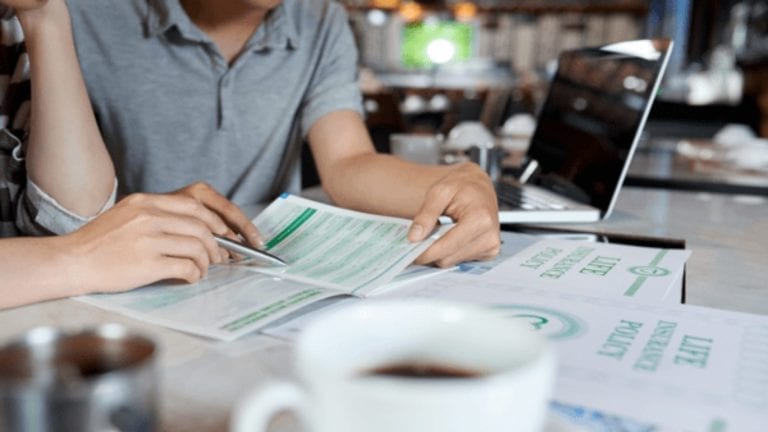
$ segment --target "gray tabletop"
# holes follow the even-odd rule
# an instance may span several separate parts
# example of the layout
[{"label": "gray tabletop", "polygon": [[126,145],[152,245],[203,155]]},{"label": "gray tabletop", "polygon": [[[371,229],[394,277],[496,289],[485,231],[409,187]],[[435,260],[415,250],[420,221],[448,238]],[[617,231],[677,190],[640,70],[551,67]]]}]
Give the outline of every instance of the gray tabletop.
[{"label": "gray tabletop", "polygon": [[[768,196],[768,175],[765,171],[741,168],[718,160],[724,156],[717,154],[717,149],[709,140],[691,140],[654,138],[638,149],[633,156],[626,181],[628,185],[695,191],[708,191],[724,193],[745,194]],[[713,158],[708,160],[702,156],[698,158],[687,156],[678,149],[683,146],[687,146]]]}]

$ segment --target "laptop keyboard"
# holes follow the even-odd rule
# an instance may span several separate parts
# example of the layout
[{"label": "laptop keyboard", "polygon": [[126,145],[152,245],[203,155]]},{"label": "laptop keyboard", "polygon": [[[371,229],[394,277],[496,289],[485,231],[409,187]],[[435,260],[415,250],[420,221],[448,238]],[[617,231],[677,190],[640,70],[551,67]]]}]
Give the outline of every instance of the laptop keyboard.
[{"label": "laptop keyboard", "polygon": [[563,210],[568,207],[565,203],[554,201],[552,197],[548,195],[529,188],[524,188],[519,185],[506,182],[499,182],[495,184],[497,196],[499,201],[513,207],[525,210]]}]

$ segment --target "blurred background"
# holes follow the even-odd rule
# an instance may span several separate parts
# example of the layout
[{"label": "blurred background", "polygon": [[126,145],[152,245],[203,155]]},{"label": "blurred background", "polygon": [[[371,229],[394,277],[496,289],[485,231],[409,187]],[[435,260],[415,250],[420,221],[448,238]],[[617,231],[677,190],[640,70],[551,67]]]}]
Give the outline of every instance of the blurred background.
[{"label": "blurred background", "polygon": [[[640,147],[670,152],[677,162],[688,157],[688,168],[750,157],[728,155],[734,140],[748,142],[750,147],[768,146],[762,138],[768,137],[768,0],[591,0],[419,0],[344,0],[360,51],[360,84],[364,92],[368,126],[377,148],[388,153],[401,134],[446,138],[454,127],[463,122],[481,122],[495,137],[528,135],[537,111],[546,95],[548,81],[555,68],[556,57],[562,50],[641,38],[668,37],[674,40],[675,48]],[[731,175],[768,176],[768,155],[755,153],[757,159],[764,157],[765,166],[753,160],[744,167],[729,164]]]}]

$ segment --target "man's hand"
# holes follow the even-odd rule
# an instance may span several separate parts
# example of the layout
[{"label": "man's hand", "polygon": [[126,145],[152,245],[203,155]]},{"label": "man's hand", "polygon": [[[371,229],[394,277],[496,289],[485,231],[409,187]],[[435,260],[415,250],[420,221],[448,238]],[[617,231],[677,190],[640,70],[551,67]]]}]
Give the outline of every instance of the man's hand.
[{"label": "man's hand", "polygon": [[207,209],[213,212],[216,219],[215,227],[224,227],[223,229],[211,230],[216,234],[222,235],[236,240],[238,233],[248,243],[252,246],[257,247],[263,247],[263,241],[258,230],[251,221],[242,211],[239,207],[220,194],[210,186],[202,182],[198,182],[171,193],[168,195],[191,198]]},{"label": "man's hand", "polygon": [[111,209],[77,231],[55,239],[60,246],[62,259],[66,260],[64,280],[72,281],[81,293],[122,291],[166,279],[179,279],[192,283],[206,276],[209,264],[226,260],[215,242],[211,232],[225,232],[229,229],[217,216],[194,199],[188,197],[168,195],[133,194],[120,201]]},{"label": "man's hand", "polygon": [[467,163],[457,166],[448,174],[437,182],[428,190],[420,210],[414,218],[408,237],[410,241],[420,241],[427,237],[435,227],[441,215],[450,216],[457,225],[435,243],[415,261],[420,264],[435,264],[440,267],[450,267],[464,261],[493,259],[500,252],[500,239],[497,201],[493,185],[484,171],[474,164]]}]

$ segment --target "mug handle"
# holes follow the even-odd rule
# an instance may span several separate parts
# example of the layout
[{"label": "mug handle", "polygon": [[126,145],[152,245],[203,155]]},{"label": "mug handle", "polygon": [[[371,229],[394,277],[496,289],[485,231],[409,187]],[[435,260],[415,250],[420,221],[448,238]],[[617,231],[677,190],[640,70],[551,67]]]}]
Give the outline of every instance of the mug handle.
[{"label": "mug handle", "polygon": [[247,395],[236,407],[229,432],[266,432],[270,422],[276,414],[282,411],[290,411],[296,414],[299,419],[304,425],[308,425],[306,407],[306,396],[304,390],[292,383],[280,381],[266,384]]}]

